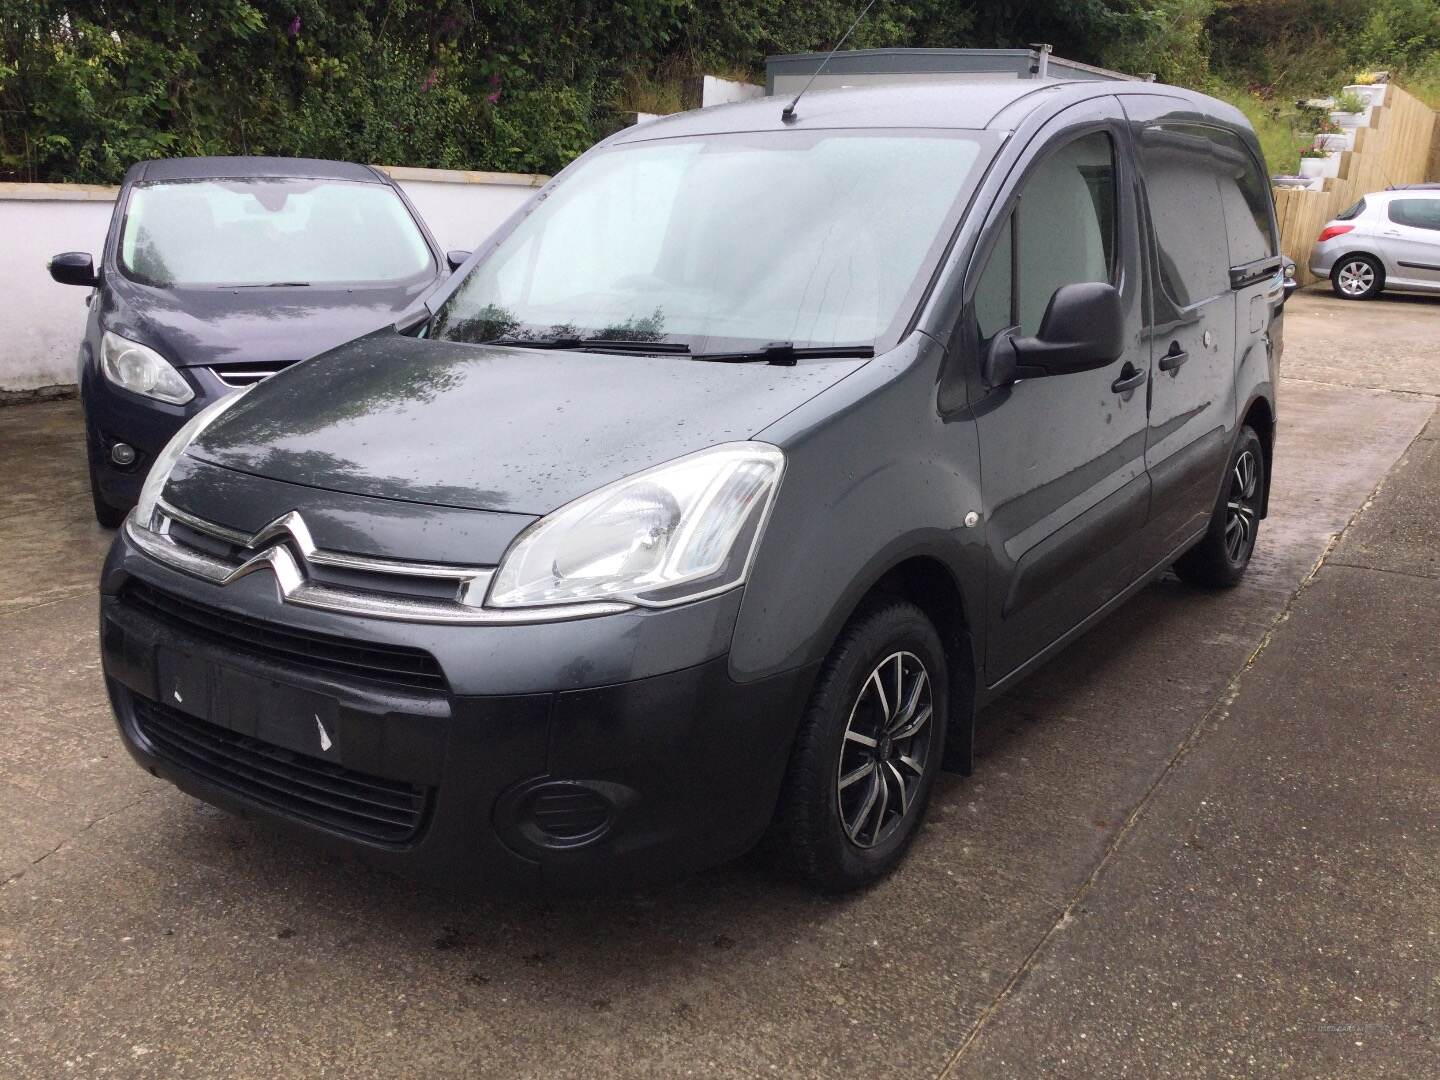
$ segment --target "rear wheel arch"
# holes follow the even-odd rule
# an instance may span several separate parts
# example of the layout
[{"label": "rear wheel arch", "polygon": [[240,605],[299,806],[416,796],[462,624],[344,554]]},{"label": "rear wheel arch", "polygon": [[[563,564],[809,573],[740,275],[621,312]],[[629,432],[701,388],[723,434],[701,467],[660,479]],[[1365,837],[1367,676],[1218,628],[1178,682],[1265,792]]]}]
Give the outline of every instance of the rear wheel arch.
[{"label": "rear wheel arch", "polygon": [[1384,275],[1386,268],[1384,259],[1377,251],[1364,249],[1352,249],[1335,258],[1332,263],[1332,275],[1337,266],[1348,260],[1362,258],[1375,262],[1380,269],[1382,276]]},{"label": "rear wheel arch", "polygon": [[1276,426],[1273,405],[1266,397],[1257,397],[1248,407],[1241,424],[1254,430],[1260,439],[1263,451],[1263,493],[1261,503],[1261,518],[1268,516],[1268,506],[1273,470],[1273,452]]}]

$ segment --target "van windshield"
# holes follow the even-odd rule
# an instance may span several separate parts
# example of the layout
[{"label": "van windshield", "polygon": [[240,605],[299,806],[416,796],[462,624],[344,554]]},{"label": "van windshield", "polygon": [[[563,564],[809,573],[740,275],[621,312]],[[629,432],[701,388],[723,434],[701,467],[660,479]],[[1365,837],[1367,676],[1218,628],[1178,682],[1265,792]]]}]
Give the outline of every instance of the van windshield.
[{"label": "van windshield", "polygon": [[160,287],[371,284],[395,285],[434,272],[431,251],[407,208],[391,188],[383,184],[296,178],[292,179],[225,179],[139,184],[130,193],[120,245],[120,263],[128,277]]},{"label": "van windshield", "polygon": [[615,147],[586,159],[480,261],[438,312],[431,335],[452,340],[678,342],[698,353],[785,341],[800,346],[873,345],[907,319],[997,138],[986,132],[877,132],[833,130],[729,134],[655,140]]}]

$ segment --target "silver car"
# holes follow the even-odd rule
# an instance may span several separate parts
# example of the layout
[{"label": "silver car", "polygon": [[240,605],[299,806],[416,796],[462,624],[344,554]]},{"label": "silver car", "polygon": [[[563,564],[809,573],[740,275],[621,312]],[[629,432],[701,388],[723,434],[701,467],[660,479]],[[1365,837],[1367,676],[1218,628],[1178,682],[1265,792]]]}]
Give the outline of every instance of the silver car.
[{"label": "silver car", "polygon": [[1335,294],[1346,299],[1370,299],[1385,289],[1400,291],[1440,292],[1440,184],[1428,183],[1394,188],[1369,194],[1328,223],[1319,235],[1309,260],[1310,273],[1330,279]]}]

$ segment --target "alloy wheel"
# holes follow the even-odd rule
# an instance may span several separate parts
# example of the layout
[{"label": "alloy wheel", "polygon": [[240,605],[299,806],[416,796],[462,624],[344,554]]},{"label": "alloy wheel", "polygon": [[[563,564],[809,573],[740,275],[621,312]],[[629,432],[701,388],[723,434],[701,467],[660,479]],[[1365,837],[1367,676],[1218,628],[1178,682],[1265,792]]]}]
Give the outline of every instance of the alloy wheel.
[{"label": "alloy wheel", "polygon": [[1342,265],[1337,275],[1337,283],[1342,292],[1350,296],[1363,296],[1373,288],[1375,281],[1375,270],[1371,264],[1362,260],[1353,260]]},{"label": "alloy wheel", "polygon": [[934,709],[931,680],[923,662],[913,653],[899,650],[883,658],[864,681],[850,712],[844,736],[838,770],[837,806],[847,838],[858,847],[871,848],[892,836],[910,814],[926,772],[932,742]]},{"label": "alloy wheel", "polygon": [[1227,502],[1227,512],[1224,537],[1226,554],[1232,564],[1239,564],[1246,556],[1255,538],[1259,499],[1259,464],[1254,453],[1247,449],[1235,460]]}]

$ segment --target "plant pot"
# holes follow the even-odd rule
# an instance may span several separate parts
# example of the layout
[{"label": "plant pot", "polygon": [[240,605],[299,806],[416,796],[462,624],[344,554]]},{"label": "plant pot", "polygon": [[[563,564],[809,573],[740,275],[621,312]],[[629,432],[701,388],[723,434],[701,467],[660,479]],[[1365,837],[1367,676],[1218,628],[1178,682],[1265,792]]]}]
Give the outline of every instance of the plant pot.
[{"label": "plant pot", "polygon": [[1369,106],[1376,107],[1384,105],[1388,84],[1384,83],[1376,83],[1374,84],[1355,84],[1344,87],[1344,91],[1352,93],[1366,100]]},{"label": "plant pot", "polygon": [[1372,111],[1368,108],[1361,112],[1343,112],[1333,111],[1329,113],[1331,121],[1338,126],[1345,129],[1350,129],[1368,126],[1370,111]]},{"label": "plant pot", "polygon": [[1329,152],[1354,150],[1355,134],[1356,129],[1352,128],[1338,133],[1320,133],[1312,136],[1312,145]]},{"label": "plant pot", "polygon": [[1309,179],[1338,177],[1341,159],[1340,153],[1328,154],[1324,157],[1301,157],[1299,164],[1298,174]]}]

